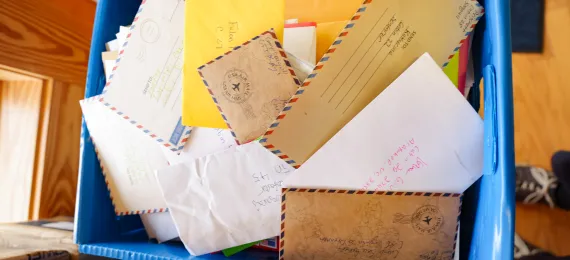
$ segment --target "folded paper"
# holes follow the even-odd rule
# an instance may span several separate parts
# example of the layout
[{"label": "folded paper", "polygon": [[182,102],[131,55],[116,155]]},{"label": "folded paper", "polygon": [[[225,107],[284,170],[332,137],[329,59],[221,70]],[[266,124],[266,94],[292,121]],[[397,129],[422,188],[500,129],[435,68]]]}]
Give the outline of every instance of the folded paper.
[{"label": "folded paper", "polygon": [[472,30],[482,13],[482,7],[475,1],[467,0],[407,1],[403,2],[395,0],[381,1],[367,0],[357,11],[326,53],[320,60],[299,91],[290,101],[261,141],[272,151],[281,156],[287,156],[296,168],[303,163],[361,110],[380,93],[419,56],[428,51],[439,65],[444,68],[448,60]]},{"label": "folded paper", "polygon": [[175,223],[180,233],[180,237],[188,251],[193,255],[200,255],[265,239],[279,234],[279,226],[281,183],[288,174],[293,171],[292,167],[268,151],[256,142],[252,142],[247,144],[233,147],[227,150],[180,164],[161,169],[156,173],[162,191]]},{"label": "folded paper", "polygon": [[284,0],[218,0],[214,1],[200,0],[185,1],[186,8],[184,68],[183,115],[183,125],[216,128],[228,128],[199,76],[196,72],[196,68],[219,56],[268,29],[273,28],[281,42],[283,36],[284,16]]},{"label": "folded paper", "polygon": [[181,80],[183,59],[184,7],[178,0],[145,0],[141,6],[129,30],[116,63],[107,82],[101,102],[135,128],[162,145],[174,151],[178,151],[182,149],[190,130],[181,123],[181,98],[182,84]]},{"label": "folded paper", "polygon": [[304,23],[296,23],[286,24],[284,30],[283,47],[287,52],[291,53],[297,57],[312,64],[316,64],[316,23],[312,22],[308,22]]},{"label": "folded paper", "polygon": [[144,214],[140,215],[143,225],[149,237],[155,239],[160,243],[168,241],[174,239],[178,237],[178,232],[175,225],[169,212],[158,212],[160,213]]},{"label": "folded paper", "polygon": [[280,259],[433,259],[453,259],[458,227],[461,199],[459,194],[448,194],[373,192],[345,190],[285,189],[282,196],[282,213]]},{"label": "folded paper", "polygon": [[114,40],[107,42],[105,46],[106,46],[106,50],[109,51],[118,51],[119,49],[119,43],[117,39],[114,39]]},{"label": "folded paper", "polygon": [[166,210],[166,205],[154,174],[155,170],[167,166],[168,162],[164,156],[159,144],[134,127],[127,121],[99,101],[102,96],[96,96],[89,99],[80,101],[80,103],[89,132],[94,144],[109,191],[117,216],[125,215],[161,212]]},{"label": "folded paper", "polygon": [[412,191],[461,193],[482,175],[483,159],[483,122],[476,112],[440,69],[439,65],[427,53],[422,56],[385,90],[357,115],[306,162],[285,180],[286,187],[300,187],[342,189],[357,189],[373,191]]},{"label": "folded paper", "polygon": [[286,52],[287,57],[295,74],[297,78],[300,82],[303,82],[312,71],[314,67],[314,64],[312,64],[304,60],[298,58],[292,54],[288,52]]},{"label": "folded paper", "polygon": [[238,144],[246,143],[256,139],[263,135],[300,85],[282,47],[273,31],[266,31],[219,57],[198,68],[198,72],[202,79],[219,111],[233,133]]}]

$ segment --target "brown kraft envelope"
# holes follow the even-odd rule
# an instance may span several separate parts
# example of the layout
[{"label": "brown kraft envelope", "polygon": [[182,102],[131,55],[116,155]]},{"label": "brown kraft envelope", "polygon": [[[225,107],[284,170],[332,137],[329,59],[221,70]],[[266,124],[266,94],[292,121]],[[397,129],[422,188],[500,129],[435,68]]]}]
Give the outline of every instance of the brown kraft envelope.
[{"label": "brown kraft envelope", "polygon": [[263,33],[246,42],[212,61],[198,68],[198,71],[222,115],[238,144],[246,143],[262,136],[279,114],[300,85],[281,45],[272,30]]},{"label": "brown kraft envelope", "polygon": [[435,0],[431,1],[419,0],[364,0],[362,6],[356,12],[303,83],[297,94],[293,96],[283,111],[260,140],[263,145],[278,156],[287,158],[291,165],[297,168],[301,165],[387,87],[419,57],[426,52],[439,64],[444,67],[472,31],[483,14],[483,7],[476,0]]},{"label": "brown kraft envelope", "polygon": [[280,259],[423,259],[453,259],[458,227],[461,202],[461,195],[448,193],[398,192],[310,189],[285,188],[282,195],[281,237],[280,244]]}]

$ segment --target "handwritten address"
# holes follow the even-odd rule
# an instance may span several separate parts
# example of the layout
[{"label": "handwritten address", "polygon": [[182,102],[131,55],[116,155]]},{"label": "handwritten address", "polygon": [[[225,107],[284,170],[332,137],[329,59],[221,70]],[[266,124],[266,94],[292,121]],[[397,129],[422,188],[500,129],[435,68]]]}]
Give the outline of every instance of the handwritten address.
[{"label": "handwritten address", "polygon": [[414,38],[417,33],[413,30],[409,29],[404,20],[399,20],[393,15],[380,32],[376,39],[376,42],[380,43],[384,42],[383,46],[389,48],[388,56],[393,54],[400,49],[406,49],[407,47]]},{"label": "handwritten address", "polygon": [[216,36],[216,48],[219,49],[227,48],[230,49],[235,47],[239,43],[235,42],[235,35],[239,32],[240,26],[237,21],[228,21],[228,24],[221,24],[217,26],[215,30]]},{"label": "handwritten address", "polygon": [[330,244],[335,244],[338,251],[342,253],[349,254],[356,257],[360,254],[366,254],[370,256],[375,255],[379,258],[376,259],[395,259],[403,245],[403,241],[397,241],[387,240],[383,241],[378,238],[376,238],[369,240],[358,240],[338,238],[320,237],[320,242]]},{"label": "handwritten address", "polygon": [[[262,172],[256,172],[251,175],[251,180],[259,186],[259,190],[257,193],[257,198],[252,200],[252,204],[256,210],[274,203],[280,203],[281,199],[279,192],[283,185],[283,180],[275,180],[271,178],[270,174]],[[276,176],[283,175],[291,172],[290,167],[284,164],[278,164],[273,166],[273,170]]]},{"label": "handwritten address", "polygon": [[284,63],[278,51],[275,46],[274,40],[271,38],[260,38],[259,41],[263,50],[264,55],[267,61],[269,66],[268,68],[270,71],[277,72],[277,74],[285,74],[289,73],[289,72]]},{"label": "handwritten address", "polygon": [[471,25],[475,22],[477,18],[480,14],[475,8],[475,7],[470,1],[466,1],[461,5],[459,6],[457,16],[456,14],[456,19],[459,21],[459,25],[463,32],[467,32],[467,31],[471,30]]},{"label": "handwritten address", "polygon": [[421,158],[420,147],[414,138],[412,138],[397,147],[389,157],[384,160],[382,166],[378,168],[378,170],[371,174],[368,179],[362,186],[362,190],[369,190],[373,188],[374,191],[385,190],[393,190],[404,184],[408,175],[413,173],[420,169],[428,166],[428,163]]},{"label": "handwritten address", "polygon": [[161,68],[157,68],[153,74],[148,78],[142,93],[147,96],[152,100],[164,106],[175,101],[173,101],[171,96],[173,92],[177,87],[177,83],[180,79],[182,73],[183,63],[183,47],[181,41],[176,41],[174,47],[171,51],[163,67]]}]

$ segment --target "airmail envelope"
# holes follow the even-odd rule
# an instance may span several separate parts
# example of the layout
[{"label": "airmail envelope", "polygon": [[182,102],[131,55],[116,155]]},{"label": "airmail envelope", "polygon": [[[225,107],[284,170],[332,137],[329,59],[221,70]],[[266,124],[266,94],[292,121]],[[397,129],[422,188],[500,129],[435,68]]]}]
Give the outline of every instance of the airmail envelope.
[{"label": "airmail envelope", "polygon": [[100,96],[96,96],[89,99],[80,101],[80,103],[89,132],[95,146],[110,194],[117,215],[124,215],[161,212],[166,210],[166,205],[154,174],[156,169],[168,166],[168,162],[159,144],[134,127],[120,116],[99,102]]},{"label": "airmail envelope", "polygon": [[189,128],[182,125],[181,117],[182,113],[182,78],[183,52],[184,16],[184,4],[177,0],[145,0],[141,5],[128,33],[115,65],[104,90],[104,95],[101,101],[124,120],[130,123],[131,127],[138,130],[149,138],[173,151],[178,151],[182,149],[189,133]]},{"label": "airmail envelope", "polygon": [[426,52],[385,90],[379,95],[296,171],[285,180],[286,187],[300,187],[342,189],[357,189],[375,191],[401,191],[461,193],[482,175],[483,161],[483,121],[430,56]]},{"label": "airmail envelope", "polygon": [[282,47],[273,31],[266,31],[223,55],[200,67],[198,71],[228,126],[232,131],[238,144],[246,143],[262,136],[300,85]]},{"label": "airmail envelope", "polygon": [[290,162],[296,167],[302,164],[404,71],[419,56],[428,51],[440,67],[445,67],[450,59],[471,32],[482,15],[482,7],[474,0],[443,0],[431,1],[415,0],[409,1],[387,0],[366,0],[339,34],[327,52],[316,65],[314,70],[303,83],[302,87],[291,100],[261,140],[272,151],[279,155],[290,158]]},{"label": "airmail envelope", "polygon": [[228,128],[197,73],[195,71],[197,67],[232,49],[247,40],[270,28],[274,28],[279,39],[283,39],[284,12],[285,0],[221,0],[217,1],[201,0],[184,1],[186,7],[184,65],[183,116],[183,125],[216,128]]},{"label": "airmail envelope", "polygon": [[350,190],[284,189],[282,202],[280,259],[340,259],[438,259],[453,260],[461,202],[460,195],[447,193],[379,192],[370,192]]}]

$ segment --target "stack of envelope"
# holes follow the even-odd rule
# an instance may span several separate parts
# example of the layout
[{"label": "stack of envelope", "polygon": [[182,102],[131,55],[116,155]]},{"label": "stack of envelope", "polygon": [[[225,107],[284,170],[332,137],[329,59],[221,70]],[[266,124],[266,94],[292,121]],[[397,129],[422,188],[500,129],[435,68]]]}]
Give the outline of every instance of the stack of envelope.
[{"label": "stack of envelope", "polygon": [[178,238],[192,256],[222,251],[228,256],[252,246],[277,251],[282,259],[310,258],[315,259],[450,259],[455,256],[462,193],[481,176],[483,157],[483,121],[464,98],[468,90],[469,36],[483,13],[483,8],[474,0],[398,1],[350,0],[337,7],[327,0],[222,1],[145,0],[130,26],[120,28],[116,39],[107,44],[108,52],[101,54],[107,78],[102,94],[81,101],[85,121],[99,158],[117,217],[139,214],[149,237],[164,242]]}]

